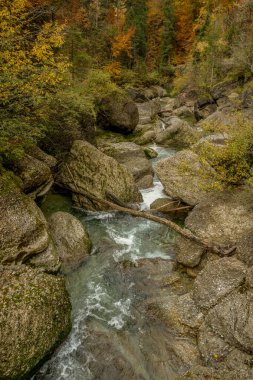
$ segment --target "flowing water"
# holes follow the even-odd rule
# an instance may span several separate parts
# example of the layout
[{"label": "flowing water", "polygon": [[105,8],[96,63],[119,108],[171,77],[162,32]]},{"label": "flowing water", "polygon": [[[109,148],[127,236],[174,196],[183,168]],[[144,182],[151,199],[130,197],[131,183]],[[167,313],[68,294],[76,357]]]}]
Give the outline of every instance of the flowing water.
[{"label": "flowing water", "polygon": [[[87,263],[67,277],[67,286],[71,297],[73,312],[73,328],[67,340],[54,355],[32,379],[61,380],[69,379],[74,380],[121,380],[139,379],[170,380],[174,378],[176,371],[168,361],[168,354],[172,349],[170,345],[173,339],[163,326],[146,315],[147,305],[167,290],[157,286],[162,277],[170,275],[173,262],[172,244],[175,236],[167,227],[145,220],[135,218],[119,213],[86,213],[72,209],[68,200],[63,200],[58,196],[51,196],[42,207],[44,212],[48,214],[60,210],[67,211],[78,217],[87,227],[93,242],[93,252]],[[141,207],[146,210],[154,200],[165,196],[162,185],[156,177],[153,188],[142,191],[144,201]],[[152,146],[158,153],[158,157],[152,161],[154,165],[158,160],[175,154],[175,150]]]}]

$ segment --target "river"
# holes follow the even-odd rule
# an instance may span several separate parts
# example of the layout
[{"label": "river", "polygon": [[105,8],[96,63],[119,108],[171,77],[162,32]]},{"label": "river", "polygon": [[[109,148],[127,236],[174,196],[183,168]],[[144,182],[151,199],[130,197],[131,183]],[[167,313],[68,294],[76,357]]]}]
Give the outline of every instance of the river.
[{"label": "river", "polygon": [[[146,315],[147,304],[167,290],[157,286],[161,276],[169,275],[173,264],[173,242],[176,235],[166,227],[149,221],[135,218],[119,213],[87,213],[71,208],[70,201],[57,195],[52,195],[42,206],[43,211],[48,215],[55,211],[69,211],[85,224],[93,242],[93,250],[90,259],[76,271],[67,276],[67,287],[71,297],[72,306],[73,328],[68,338],[52,357],[38,372],[32,379],[59,380],[118,380],[122,379],[173,380],[177,372],[166,356],[168,352],[171,339],[170,334],[161,324]],[[142,209],[147,209],[154,200],[165,196],[162,185],[155,176],[153,187],[142,191],[143,198]],[[152,146],[158,152],[158,157],[151,161],[154,166],[158,160],[175,154],[176,150]]]}]

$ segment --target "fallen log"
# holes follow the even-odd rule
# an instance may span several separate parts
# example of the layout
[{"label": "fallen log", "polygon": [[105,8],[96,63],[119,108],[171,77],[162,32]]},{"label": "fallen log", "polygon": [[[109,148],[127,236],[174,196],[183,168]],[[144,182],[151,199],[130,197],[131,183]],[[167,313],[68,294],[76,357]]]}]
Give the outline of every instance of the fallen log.
[{"label": "fallen log", "polygon": [[[167,219],[156,216],[144,211],[131,209],[130,208],[121,206],[113,202],[103,199],[99,198],[88,192],[83,190],[84,189],[79,190],[76,183],[74,178],[68,165],[66,165],[69,172],[73,180],[76,190],[70,189],[73,193],[77,194],[80,205],[82,207],[81,195],[93,202],[104,205],[113,210],[119,211],[130,215],[136,217],[142,218],[164,225],[173,230],[185,238],[193,241],[197,244],[201,246],[205,249],[213,252],[222,256],[231,256],[236,250],[236,246],[223,246],[214,244],[210,244],[207,240],[200,238],[194,234],[190,230],[181,227],[175,223]],[[110,193],[109,193],[110,198],[119,199]]]},{"label": "fallen log", "polygon": [[[236,250],[236,246],[222,246],[209,243],[207,240],[200,238],[194,234],[190,230],[181,227],[175,223],[170,220],[153,215],[151,213],[144,211],[136,210],[120,206],[110,201],[103,199],[97,197],[83,190],[77,190],[75,191],[71,190],[75,193],[85,197],[94,202],[98,204],[104,205],[112,210],[122,212],[132,216],[142,218],[164,225],[173,230],[185,238],[190,240],[201,246],[205,249],[213,252],[222,256],[227,256],[232,254]],[[81,201],[80,197],[78,201]]]}]

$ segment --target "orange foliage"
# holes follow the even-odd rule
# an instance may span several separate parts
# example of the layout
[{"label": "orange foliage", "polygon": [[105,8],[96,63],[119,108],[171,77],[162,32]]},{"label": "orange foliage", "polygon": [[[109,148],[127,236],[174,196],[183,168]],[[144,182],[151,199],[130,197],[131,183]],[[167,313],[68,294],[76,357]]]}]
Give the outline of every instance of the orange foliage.
[{"label": "orange foliage", "polygon": [[147,64],[148,68],[152,70],[156,67],[159,62],[160,58],[161,40],[162,39],[163,23],[162,0],[147,0],[148,12],[147,18],[148,28],[148,43],[147,60]]},{"label": "orange foliage", "polygon": [[127,31],[118,35],[115,40],[112,47],[112,54],[114,58],[118,59],[123,55],[127,56],[128,58],[132,58],[132,39],[136,30],[132,27],[130,27]]},{"label": "orange foliage", "polygon": [[172,61],[175,64],[180,64],[185,63],[191,51],[194,40],[195,34],[194,29],[195,31],[194,20],[194,2],[191,0],[175,0],[175,6],[176,28],[176,33],[174,55]]}]

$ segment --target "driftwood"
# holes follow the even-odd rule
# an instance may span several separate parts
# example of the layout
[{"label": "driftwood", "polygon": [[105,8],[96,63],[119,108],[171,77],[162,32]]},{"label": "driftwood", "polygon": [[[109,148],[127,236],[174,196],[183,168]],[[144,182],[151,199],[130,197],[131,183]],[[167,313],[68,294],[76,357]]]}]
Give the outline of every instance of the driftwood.
[{"label": "driftwood", "polygon": [[204,249],[209,250],[213,252],[222,256],[229,256],[233,254],[236,249],[236,246],[230,247],[211,244],[206,240],[200,238],[194,234],[190,230],[181,227],[175,223],[170,220],[153,215],[151,213],[143,211],[131,209],[128,207],[124,207],[117,204],[113,202],[103,199],[97,197],[90,193],[83,190],[72,191],[77,194],[83,196],[87,198],[91,201],[105,206],[113,210],[125,213],[134,217],[144,218],[145,219],[164,225],[173,230],[185,238],[190,240],[194,242],[199,245],[203,246]]},{"label": "driftwood", "polygon": [[[75,186],[76,190],[71,189],[73,193],[77,194],[79,200],[80,206],[82,205],[81,196],[83,196],[88,199],[93,203],[101,204],[113,210],[119,211],[130,215],[134,217],[144,218],[145,219],[164,225],[173,230],[185,238],[192,241],[201,246],[205,249],[213,252],[222,256],[229,256],[233,255],[236,250],[236,246],[223,246],[219,245],[211,244],[206,240],[200,238],[194,234],[190,230],[181,227],[175,223],[170,220],[153,215],[150,213],[143,211],[131,209],[131,208],[119,205],[113,202],[103,199],[99,198],[88,192],[83,190],[78,189],[77,185],[70,169],[66,163],[66,166]],[[123,204],[121,200],[120,202],[115,196],[110,193],[106,193],[112,198]]]}]

